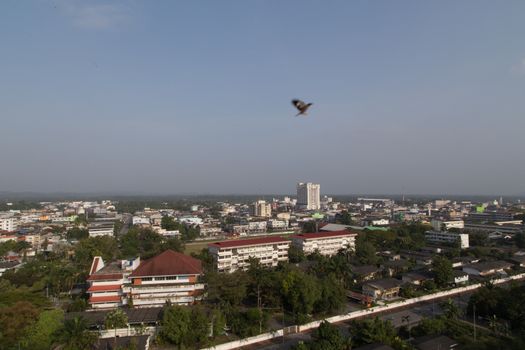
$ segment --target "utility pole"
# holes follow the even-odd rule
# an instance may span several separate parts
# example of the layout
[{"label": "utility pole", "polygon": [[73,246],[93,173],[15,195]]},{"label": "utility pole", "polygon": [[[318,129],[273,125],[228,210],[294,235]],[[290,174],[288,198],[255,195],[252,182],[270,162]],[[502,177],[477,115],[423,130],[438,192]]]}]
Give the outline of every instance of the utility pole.
[{"label": "utility pole", "polygon": [[476,306],[474,302],[473,307],[473,316],[474,332],[474,341],[476,341]]}]

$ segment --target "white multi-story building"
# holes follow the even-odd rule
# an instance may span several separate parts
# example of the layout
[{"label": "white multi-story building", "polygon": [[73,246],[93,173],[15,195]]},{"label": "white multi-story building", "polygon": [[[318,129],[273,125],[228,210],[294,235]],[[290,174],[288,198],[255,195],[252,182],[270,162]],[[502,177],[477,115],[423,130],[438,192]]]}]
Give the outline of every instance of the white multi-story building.
[{"label": "white multi-story building", "polygon": [[271,217],[272,213],[271,206],[271,204],[266,202],[265,200],[257,200],[253,205],[253,212],[254,216],[261,217]]},{"label": "white multi-story building", "polygon": [[465,233],[450,232],[444,231],[438,231],[433,230],[425,232],[425,239],[430,242],[439,243],[452,243],[459,242],[461,249],[465,249],[469,247],[469,234]]},{"label": "white multi-story building", "polygon": [[431,221],[431,223],[433,230],[438,231],[446,231],[452,229],[452,228],[457,229],[463,229],[464,227],[464,221],[462,220],[452,220],[450,221],[438,220],[435,219]]},{"label": "white multi-story building", "polygon": [[180,218],[179,217],[179,222],[180,222],[187,225],[193,225],[195,226],[204,224],[203,223],[203,219],[199,217],[195,216],[188,216]]},{"label": "white multi-story building", "polygon": [[248,229],[249,233],[263,233],[267,231],[267,222],[265,221],[252,221],[248,223]]},{"label": "white multi-story building", "polygon": [[126,304],[126,296],[122,288],[125,283],[129,282],[127,278],[131,271],[137,267],[140,262],[139,258],[132,260],[124,260],[120,262],[114,262],[107,265],[106,266],[101,256],[97,256],[93,258],[90,270],[90,274],[87,280],[89,284],[87,292],[90,296],[88,302],[92,308],[96,309],[113,308]]},{"label": "white multi-story building", "polygon": [[323,255],[333,255],[337,254],[339,250],[344,249],[355,250],[355,239],[358,234],[345,230],[340,231],[324,232],[298,234],[292,237],[292,244],[296,247],[300,249],[306,254],[310,254],[316,251]]},{"label": "white multi-story building", "polygon": [[216,268],[220,272],[233,272],[240,269],[246,269],[249,265],[249,259],[254,258],[258,259],[261,265],[269,267],[276,266],[280,262],[288,261],[288,250],[291,242],[285,238],[279,237],[264,237],[261,238],[215,242],[208,245],[208,249],[214,260]]},{"label": "white multi-story building", "polygon": [[284,230],[288,228],[288,224],[287,221],[283,220],[268,220],[267,223],[267,227],[274,230]]},{"label": "white multi-story building", "polygon": [[114,234],[114,223],[110,222],[103,222],[99,223],[93,223],[89,224],[89,228],[88,229],[89,233],[89,237],[108,236],[113,236]]},{"label": "white multi-story building", "polygon": [[150,259],[144,261],[133,271],[129,277],[129,284],[125,285],[123,289],[132,303],[134,307],[160,307],[164,305],[168,302],[180,305],[190,305],[202,299],[204,293],[205,285],[200,281],[203,273],[201,261],[192,257],[171,250],[167,250],[162,253]]},{"label": "white multi-story building", "polygon": [[90,286],[87,292],[90,296],[89,303],[92,309],[100,309],[115,308],[127,304],[137,308],[162,306],[168,301],[174,304],[187,305],[192,304],[201,299],[204,292],[204,285],[200,280],[203,272],[200,260],[171,250],[167,250],[162,253],[150,259],[141,262],[139,258],[114,262],[105,265],[101,257],[97,256],[93,260],[90,271],[90,275],[87,280]]},{"label": "white multi-story building", "polygon": [[18,224],[18,219],[13,217],[0,217],[0,231],[2,231],[13,232],[17,230]]},{"label": "white multi-story building", "polygon": [[297,205],[305,209],[310,210],[320,210],[320,184],[306,183],[297,183]]},{"label": "white multi-story building", "polygon": [[135,225],[150,225],[151,223],[150,219],[149,217],[139,216],[133,216],[132,219],[132,224]]}]

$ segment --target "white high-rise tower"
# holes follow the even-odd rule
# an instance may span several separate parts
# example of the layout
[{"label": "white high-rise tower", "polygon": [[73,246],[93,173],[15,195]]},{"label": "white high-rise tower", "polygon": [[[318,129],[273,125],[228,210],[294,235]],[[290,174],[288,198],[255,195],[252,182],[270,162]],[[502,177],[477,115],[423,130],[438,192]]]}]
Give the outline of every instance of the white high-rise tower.
[{"label": "white high-rise tower", "polygon": [[297,184],[297,205],[308,210],[320,210],[320,184],[308,183],[301,183],[303,182]]}]

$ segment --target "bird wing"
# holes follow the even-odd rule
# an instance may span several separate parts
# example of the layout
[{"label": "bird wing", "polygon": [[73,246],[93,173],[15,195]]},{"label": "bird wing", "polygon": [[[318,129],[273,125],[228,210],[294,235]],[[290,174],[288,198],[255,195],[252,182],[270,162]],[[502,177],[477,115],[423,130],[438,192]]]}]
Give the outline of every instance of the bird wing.
[{"label": "bird wing", "polygon": [[297,99],[293,99],[295,100],[292,100],[292,104],[299,110],[303,110],[306,106],[306,104],[302,101]]}]

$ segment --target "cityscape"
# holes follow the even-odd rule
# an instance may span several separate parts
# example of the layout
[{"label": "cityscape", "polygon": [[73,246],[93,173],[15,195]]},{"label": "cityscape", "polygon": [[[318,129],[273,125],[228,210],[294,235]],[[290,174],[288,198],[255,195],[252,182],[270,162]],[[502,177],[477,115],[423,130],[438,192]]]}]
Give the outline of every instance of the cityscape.
[{"label": "cityscape", "polygon": [[[60,339],[70,348],[164,348],[169,345],[192,348],[303,348],[319,342],[319,331],[334,332],[330,341],[346,344],[344,328],[359,329],[351,335],[352,348],[463,348],[471,335],[478,343],[500,336],[510,337],[520,316],[505,312],[507,304],[519,308],[525,275],[525,204],[519,199],[495,198],[485,201],[438,199],[358,197],[342,200],[323,194],[321,183],[297,182],[295,195],[266,198],[246,196],[233,202],[225,197],[218,200],[195,197],[164,199],[139,199],[70,200],[30,201],[26,199],[2,203],[0,215],[0,275],[3,312],[3,344],[27,348],[52,347]],[[82,327],[72,334],[60,327]],[[387,327],[389,333],[381,336],[376,327]],[[61,332],[67,332],[66,338],[53,338]],[[328,319],[336,319],[335,326],[328,326]]]},{"label": "cityscape", "polygon": [[525,341],[525,2],[518,0],[365,1],[255,0],[148,1],[140,0],[4,0],[0,8],[0,350],[524,350]]}]

